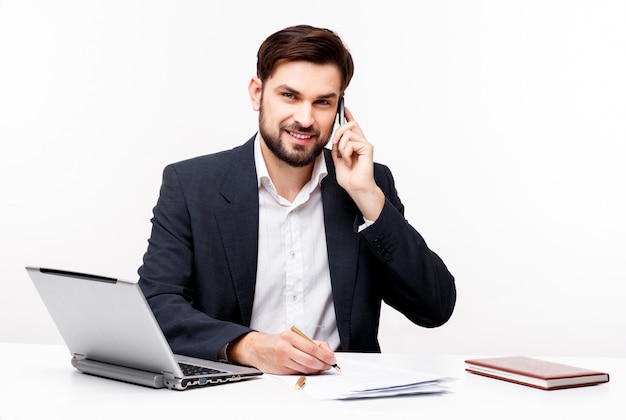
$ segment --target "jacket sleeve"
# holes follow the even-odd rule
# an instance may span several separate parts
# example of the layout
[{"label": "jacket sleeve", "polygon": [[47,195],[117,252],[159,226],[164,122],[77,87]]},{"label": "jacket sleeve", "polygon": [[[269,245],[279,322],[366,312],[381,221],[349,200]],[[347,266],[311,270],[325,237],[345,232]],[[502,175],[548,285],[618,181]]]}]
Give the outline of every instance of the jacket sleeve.
[{"label": "jacket sleeve", "polygon": [[[199,279],[195,272],[196,257],[194,253],[195,241],[192,230],[193,211],[191,211],[189,203],[194,201],[192,194],[184,192],[189,179],[181,180],[180,166],[171,165],[165,168],[159,199],[153,211],[152,230],[142,265],[139,269],[139,284],[157,319],[172,349],[176,353],[213,360],[217,360],[219,351],[222,347],[250,330],[239,322],[222,321],[229,316],[218,316],[205,308],[198,309],[196,297]],[[213,287],[217,299],[228,300],[230,296],[219,296],[220,293],[228,294],[228,289],[221,291]],[[204,288],[210,288],[211,283],[205,282]]]},{"label": "jacket sleeve", "polygon": [[440,257],[428,247],[424,239],[408,222],[404,216],[404,208],[395,188],[392,174],[386,166],[376,164],[376,181],[387,196],[384,208],[376,222],[361,232],[369,247],[379,260],[378,266],[382,268],[379,286],[384,301],[402,313],[413,322],[424,327],[436,327],[442,325],[451,317],[456,301],[455,280]]}]

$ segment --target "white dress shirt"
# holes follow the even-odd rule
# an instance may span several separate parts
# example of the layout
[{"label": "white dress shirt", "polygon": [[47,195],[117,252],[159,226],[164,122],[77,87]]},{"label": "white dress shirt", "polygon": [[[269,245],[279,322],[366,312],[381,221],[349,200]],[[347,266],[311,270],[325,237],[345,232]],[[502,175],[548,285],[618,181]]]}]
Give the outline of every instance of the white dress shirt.
[{"label": "white dress shirt", "polygon": [[255,160],[259,190],[259,223],[258,256],[256,286],[250,327],[260,332],[276,334],[295,326],[312,339],[327,341],[333,350],[337,350],[340,344],[332,295],[328,261],[320,181],[328,174],[323,153],[316,159],[311,179],[302,189],[292,203],[279,195],[274,187],[263,158],[260,146],[261,138],[257,135],[255,142]]}]

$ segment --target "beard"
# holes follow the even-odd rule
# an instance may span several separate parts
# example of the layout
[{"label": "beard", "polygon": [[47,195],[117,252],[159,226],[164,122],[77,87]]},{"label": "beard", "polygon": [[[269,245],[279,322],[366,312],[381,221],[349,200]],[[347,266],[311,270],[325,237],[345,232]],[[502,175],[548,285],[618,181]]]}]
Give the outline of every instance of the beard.
[{"label": "beard", "polygon": [[[312,163],[322,152],[330,138],[330,134],[326,139],[320,137],[320,132],[312,127],[304,127],[297,125],[289,125],[282,123],[279,125],[278,130],[272,130],[269,124],[264,117],[262,101],[259,111],[259,132],[269,150],[278,158],[282,161],[293,167],[303,167]],[[309,134],[313,136],[311,147],[307,147],[302,145],[295,145],[290,147],[283,142],[281,138],[281,133],[291,131]]]}]

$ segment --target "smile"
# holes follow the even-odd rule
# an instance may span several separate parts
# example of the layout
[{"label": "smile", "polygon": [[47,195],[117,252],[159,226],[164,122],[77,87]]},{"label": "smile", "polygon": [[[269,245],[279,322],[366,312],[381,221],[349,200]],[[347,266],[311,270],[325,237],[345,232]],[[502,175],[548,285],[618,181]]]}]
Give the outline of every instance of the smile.
[{"label": "smile", "polygon": [[291,136],[297,139],[303,140],[307,140],[313,137],[311,136],[313,135],[306,135],[293,132],[288,132]]}]

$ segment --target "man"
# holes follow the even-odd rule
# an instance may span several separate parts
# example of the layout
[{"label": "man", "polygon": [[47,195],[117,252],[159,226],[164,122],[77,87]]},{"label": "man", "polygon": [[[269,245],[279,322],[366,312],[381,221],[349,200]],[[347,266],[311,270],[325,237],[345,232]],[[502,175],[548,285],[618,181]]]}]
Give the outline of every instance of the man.
[{"label": "man", "polygon": [[[379,352],[377,336],[382,299],[420,326],[435,327],[445,323],[452,314],[456,297],[454,279],[444,264],[403,217],[403,208],[388,167],[373,163],[373,149],[347,107],[345,113],[348,122],[336,129],[329,150],[325,147],[331,138],[338,105],[353,74],[353,59],[338,36],[330,30],[301,25],[281,30],[266,39],[258,51],[257,74],[248,85],[253,109],[259,112],[259,133],[238,148],[169,165],[165,170],[159,200],[154,210],[153,227],[143,265],[139,270],[140,284],[174,352],[197,357],[254,366],[270,374],[320,373],[336,363],[334,351]],[[295,325],[312,338],[312,342],[289,330]]]}]

